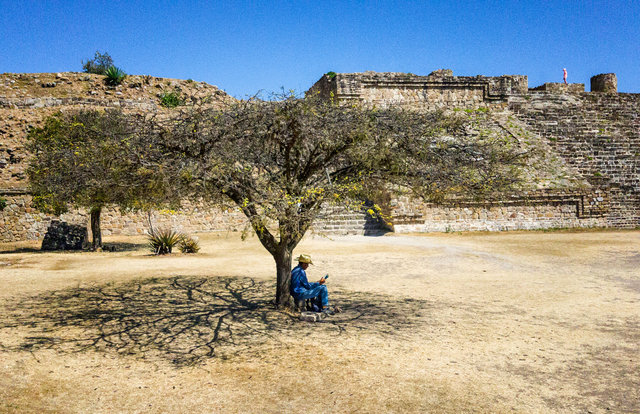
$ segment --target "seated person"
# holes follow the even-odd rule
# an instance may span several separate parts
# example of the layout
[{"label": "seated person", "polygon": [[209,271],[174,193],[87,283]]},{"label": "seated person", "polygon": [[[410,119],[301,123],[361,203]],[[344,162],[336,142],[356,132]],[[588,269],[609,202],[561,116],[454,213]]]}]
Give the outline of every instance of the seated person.
[{"label": "seated person", "polygon": [[290,292],[296,301],[312,299],[313,310],[330,314],[341,311],[337,308],[333,309],[329,309],[328,292],[325,282],[325,278],[320,279],[319,282],[309,283],[305,272],[309,265],[313,264],[310,255],[301,254],[297,259],[298,265],[291,271],[291,283]]}]

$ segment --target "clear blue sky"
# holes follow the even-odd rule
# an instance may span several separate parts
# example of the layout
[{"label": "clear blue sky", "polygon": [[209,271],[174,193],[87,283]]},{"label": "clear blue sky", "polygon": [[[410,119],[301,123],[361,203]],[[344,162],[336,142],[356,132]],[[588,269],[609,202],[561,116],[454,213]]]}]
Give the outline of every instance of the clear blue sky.
[{"label": "clear blue sky", "polygon": [[116,0],[104,1],[0,0],[0,72],[40,72],[81,71],[81,61],[91,58],[96,50],[110,53],[116,64],[128,73],[207,81],[237,97],[253,94],[259,90],[276,91],[282,87],[304,92],[325,72],[395,71],[425,75],[438,68],[451,68],[455,75],[484,75],[521,74],[529,76],[529,87],[562,80],[562,68],[567,67],[570,82],[584,82],[588,91],[590,76],[613,71],[618,75],[619,91],[640,93],[640,0],[583,1],[426,1],[211,1]]}]

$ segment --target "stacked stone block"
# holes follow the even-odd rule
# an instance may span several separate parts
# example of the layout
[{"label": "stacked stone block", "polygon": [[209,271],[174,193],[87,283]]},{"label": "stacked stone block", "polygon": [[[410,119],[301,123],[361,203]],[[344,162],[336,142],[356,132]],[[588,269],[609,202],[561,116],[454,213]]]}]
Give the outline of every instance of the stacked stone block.
[{"label": "stacked stone block", "polygon": [[[474,203],[463,200],[452,200],[448,205],[435,206],[400,197],[392,201],[391,212],[395,231],[437,231],[504,230],[568,227],[640,227],[640,94],[618,94],[615,74],[600,74],[591,79],[591,93],[584,92],[584,85],[551,83],[529,90],[526,76],[453,76],[452,70],[442,69],[425,76],[400,73],[361,73],[325,75],[307,92],[342,101],[356,100],[379,106],[398,105],[412,110],[501,108],[520,121],[533,136],[542,138],[590,186],[579,191],[551,190],[533,194],[521,194],[493,203]],[[215,87],[201,83],[153,78],[148,85],[142,77],[131,77],[128,86],[117,89],[107,89],[95,75],[67,74],[23,74],[0,77],[0,196],[7,200],[7,206],[0,214],[0,242],[42,238],[50,222],[56,218],[35,211],[30,204],[25,172],[28,155],[24,148],[27,131],[55,112],[82,109],[117,108],[136,113],[160,111],[158,96],[163,91],[183,90],[224,100],[229,98]],[[153,223],[155,227],[170,227],[190,233],[201,231],[241,231],[248,222],[237,209],[213,209],[203,205],[187,205],[181,212],[154,212]],[[388,230],[382,223],[363,212],[327,206],[313,229],[320,233],[347,234],[380,234]],[[148,215],[142,213],[122,214],[114,209],[105,209],[102,218],[103,235],[145,234],[149,225]],[[61,220],[87,226],[89,218],[85,211],[74,211],[62,216]]]},{"label": "stacked stone block", "polygon": [[[527,199],[522,198],[511,201],[484,203],[461,202],[444,205],[422,204],[404,197],[393,201],[394,231],[399,232],[434,232],[531,230],[537,229],[605,227],[607,223],[606,217],[598,212],[595,207],[607,210],[607,201],[599,192],[587,196],[580,194],[559,196],[555,194],[531,196]],[[585,202],[589,207],[585,209]]]},{"label": "stacked stone block", "polygon": [[592,77],[590,81],[591,83],[591,92],[617,93],[617,76],[613,73],[607,73],[605,74],[600,74]]},{"label": "stacked stone block", "polygon": [[472,76],[453,76],[452,70],[442,69],[425,76],[403,73],[379,73],[375,72],[353,73],[341,73],[334,76],[325,75],[309,90],[308,94],[318,94],[328,99],[334,98],[342,101],[357,100],[378,106],[397,105],[414,110],[429,110],[445,108],[475,108],[501,102],[509,95],[526,94],[528,89],[527,76],[517,75],[506,75],[498,77]]},{"label": "stacked stone block", "polygon": [[584,84],[580,83],[570,83],[566,84],[562,83],[546,83],[542,85],[531,89],[531,91],[544,91],[553,93],[558,94],[570,93],[571,94],[578,94],[584,92],[585,88]]},{"label": "stacked stone block", "polygon": [[41,250],[45,251],[62,250],[81,250],[87,247],[88,243],[88,232],[86,227],[77,225],[72,225],[65,222],[54,220],[49,226],[42,242]]},{"label": "stacked stone block", "polygon": [[550,94],[539,92],[531,92],[527,99],[515,98],[510,99],[510,106],[516,113],[519,119],[523,120],[531,131],[545,138],[551,147],[571,165],[594,187],[608,194],[610,201],[606,227],[632,228],[640,226],[640,94],[617,94],[585,93],[571,96]]}]

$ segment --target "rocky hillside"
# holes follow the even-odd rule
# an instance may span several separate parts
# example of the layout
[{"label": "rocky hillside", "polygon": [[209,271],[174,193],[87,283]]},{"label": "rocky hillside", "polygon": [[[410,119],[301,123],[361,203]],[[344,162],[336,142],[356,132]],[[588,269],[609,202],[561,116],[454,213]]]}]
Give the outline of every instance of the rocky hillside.
[{"label": "rocky hillside", "polygon": [[93,74],[71,72],[47,73],[16,74],[8,73],[0,74],[0,98],[5,106],[11,99],[19,98],[52,98],[87,97],[99,99],[112,99],[149,100],[160,104],[160,95],[164,93],[175,92],[185,96],[191,96],[200,98],[211,97],[217,100],[229,98],[227,94],[214,85],[210,85],[205,82],[154,77],[147,75],[130,75],[125,78],[121,85],[114,87],[107,86],[104,80],[106,76]]},{"label": "rocky hillside", "polygon": [[23,147],[29,129],[40,124],[47,117],[56,112],[92,108],[119,108],[129,112],[158,112],[174,110],[162,105],[162,99],[168,95],[176,97],[182,104],[205,99],[212,106],[232,101],[232,98],[216,86],[201,82],[154,77],[146,75],[128,75],[120,85],[114,87],[106,85],[104,76],[84,73],[62,72],[63,73],[0,74],[0,190],[22,191],[26,186],[24,169],[28,155]]}]

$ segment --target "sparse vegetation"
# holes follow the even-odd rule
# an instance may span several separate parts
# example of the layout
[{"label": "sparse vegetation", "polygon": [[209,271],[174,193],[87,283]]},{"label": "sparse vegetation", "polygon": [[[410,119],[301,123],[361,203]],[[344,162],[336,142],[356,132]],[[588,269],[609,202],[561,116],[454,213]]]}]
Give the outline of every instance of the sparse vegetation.
[{"label": "sparse vegetation", "polygon": [[125,72],[121,69],[115,66],[111,66],[106,70],[105,75],[105,83],[110,86],[116,86],[122,83],[126,76],[127,76]]},{"label": "sparse vegetation", "polygon": [[200,247],[198,239],[188,235],[184,235],[180,241],[179,247],[181,252],[190,254],[197,253],[200,249]]},{"label": "sparse vegetation", "polygon": [[331,71],[324,74],[330,79],[331,79],[335,78],[337,74],[335,72]]},{"label": "sparse vegetation", "polygon": [[2,211],[6,208],[7,204],[7,200],[2,197],[0,197],[0,211]]},{"label": "sparse vegetation", "polygon": [[165,107],[169,108],[173,108],[181,105],[185,102],[178,93],[174,92],[168,92],[160,94],[160,104]]},{"label": "sparse vegetation", "polygon": [[86,62],[82,62],[84,72],[94,74],[105,75],[108,69],[114,66],[113,58],[107,53],[102,54],[98,51],[96,51],[93,59],[91,59]]},{"label": "sparse vegetation", "polygon": [[149,246],[156,255],[164,255],[172,253],[172,249],[182,241],[184,237],[181,233],[171,229],[160,229],[158,230],[150,231],[148,237]]}]

